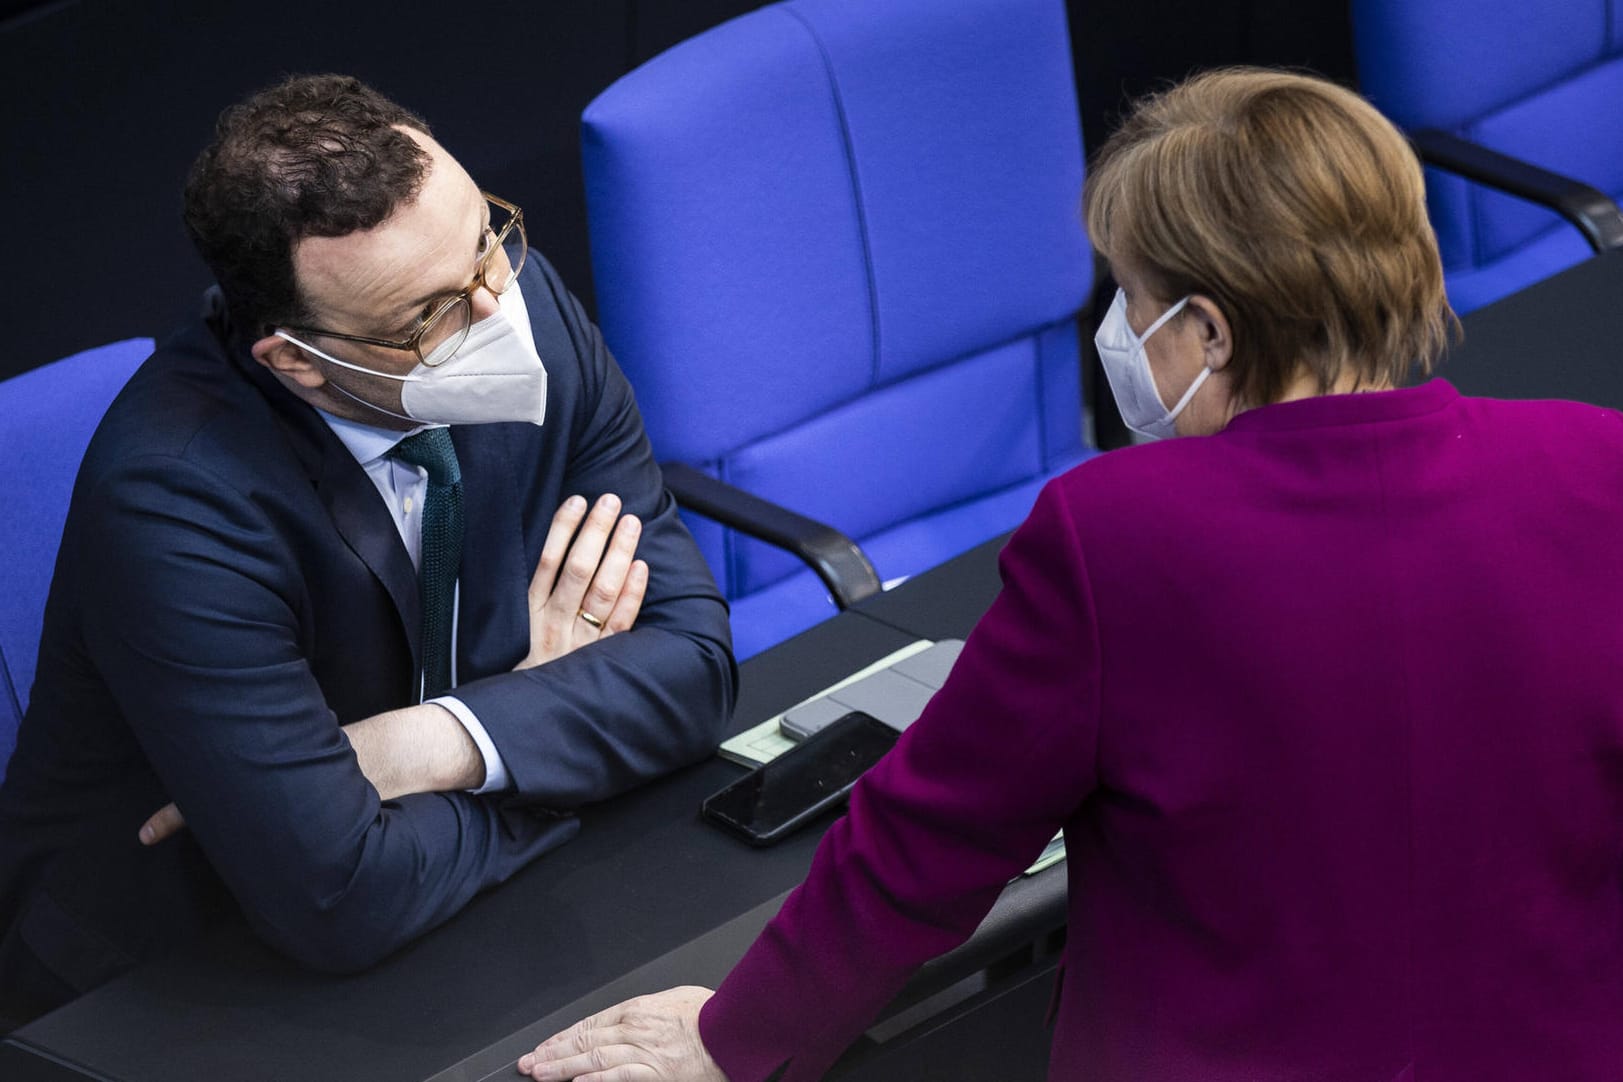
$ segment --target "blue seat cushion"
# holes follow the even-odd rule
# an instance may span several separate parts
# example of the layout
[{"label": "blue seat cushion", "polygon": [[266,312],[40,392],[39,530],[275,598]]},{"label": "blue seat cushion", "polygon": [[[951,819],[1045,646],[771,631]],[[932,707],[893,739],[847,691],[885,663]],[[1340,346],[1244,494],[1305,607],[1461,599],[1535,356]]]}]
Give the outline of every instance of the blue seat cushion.
[{"label": "blue seat cushion", "polygon": [[[905,522],[859,540],[885,580],[918,574],[1018,525],[1028,513],[1048,475],[1026,481],[959,506]],[[731,603],[735,653],[740,661],[837,613],[826,589],[814,573],[806,569]],[[1066,469],[1088,459],[1096,452],[1080,451],[1067,461]]]}]

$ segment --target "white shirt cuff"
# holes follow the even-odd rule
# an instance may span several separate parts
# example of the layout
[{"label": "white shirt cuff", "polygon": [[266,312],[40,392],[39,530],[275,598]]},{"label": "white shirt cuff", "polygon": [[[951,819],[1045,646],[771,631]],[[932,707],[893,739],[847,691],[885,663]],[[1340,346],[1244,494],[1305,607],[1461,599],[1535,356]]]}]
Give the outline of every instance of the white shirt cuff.
[{"label": "white shirt cuff", "polygon": [[507,789],[510,784],[510,778],[504,762],[484,727],[470,709],[456,697],[442,696],[426,702],[442,706],[455,716],[475,743],[483,759],[485,768],[485,778],[482,786],[466,791],[476,794],[488,793]]}]

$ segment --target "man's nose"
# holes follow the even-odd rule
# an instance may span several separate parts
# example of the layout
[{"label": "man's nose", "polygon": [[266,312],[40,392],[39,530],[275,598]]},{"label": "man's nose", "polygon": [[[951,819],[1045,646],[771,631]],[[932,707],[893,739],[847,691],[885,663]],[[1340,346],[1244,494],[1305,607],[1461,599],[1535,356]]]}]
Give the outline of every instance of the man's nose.
[{"label": "man's nose", "polygon": [[482,284],[470,294],[470,305],[473,322],[478,322],[498,313],[500,309],[500,301],[498,296],[490,291],[487,287]]}]

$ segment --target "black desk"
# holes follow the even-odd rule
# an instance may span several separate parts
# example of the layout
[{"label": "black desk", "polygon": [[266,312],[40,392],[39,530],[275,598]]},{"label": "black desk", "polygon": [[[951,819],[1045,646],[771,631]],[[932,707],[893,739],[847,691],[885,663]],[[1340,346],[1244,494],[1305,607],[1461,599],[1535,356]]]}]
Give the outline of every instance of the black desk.
[{"label": "black desk", "polygon": [[[713,983],[725,973],[809,865],[820,831],[812,829],[771,850],[753,850],[698,820],[699,800],[737,775],[740,767],[713,759],[585,813],[581,836],[474,901],[452,921],[365,974],[341,978],[303,972],[262,946],[239,923],[220,929],[181,953],[131,973],[18,1031],[0,1047],[0,1076],[10,1080],[102,1078],[133,1082],[232,1079],[463,1080],[508,1076],[512,1060],[554,1029],[622,998],[677,983]],[[906,1009],[848,1062],[850,1079],[943,1077],[1010,1040],[1031,1051],[1031,1063],[997,1077],[1041,1079],[1047,1049],[1041,1015],[1065,918],[1062,867],[1016,882],[972,942],[922,974],[898,1002]],[[849,612],[745,663],[735,729],[743,729],[920,636],[962,634],[991,599],[977,594],[947,608],[954,621],[932,630],[904,631],[873,616]],[[893,620],[924,629],[942,614],[912,613],[904,601],[929,598],[936,578],[976,577],[968,564],[990,560],[991,547],[929,574],[877,607]]]},{"label": "black desk", "polygon": [[985,542],[964,554],[914,578],[897,589],[879,594],[859,604],[855,611],[916,638],[965,638],[996,597],[1001,585],[997,568],[997,556],[1009,536],[1003,535]]},{"label": "black desk", "polygon": [[1465,340],[1447,356],[1437,371],[1467,394],[1501,398],[1566,398],[1623,410],[1623,255],[1615,252],[1592,259],[1463,317]]}]

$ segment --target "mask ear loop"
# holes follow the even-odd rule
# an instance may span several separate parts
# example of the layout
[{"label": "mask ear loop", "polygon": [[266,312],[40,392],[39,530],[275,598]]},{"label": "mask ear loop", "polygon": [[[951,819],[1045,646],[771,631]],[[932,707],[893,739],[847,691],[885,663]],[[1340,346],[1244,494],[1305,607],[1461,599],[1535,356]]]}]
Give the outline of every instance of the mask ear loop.
[{"label": "mask ear loop", "polygon": [[[1168,309],[1147,328],[1143,335],[1138,337],[1135,344],[1140,353],[1144,353],[1144,345],[1151,336],[1186,306],[1190,298],[1185,296]],[[1205,366],[1175,406],[1167,412],[1166,422],[1171,423],[1182,411],[1211,372],[1210,368]],[[1159,389],[1155,388],[1152,376],[1150,384],[1158,402],[1165,408],[1165,403],[1161,400]],[[1144,359],[1147,367],[1147,354]]]},{"label": "mask ear loop", "polygon": [[413,374],[399,375],[379,371],[341,360],[299,339],[279,327],[273,334],[335,365],[362,373],[401,382],[417,382],[424,378]]},{"label": "mask ear loop", "polygon": [[[362,373],[401,382],[420,382],[424,377],[412,375],[397,375],[380,372],[340,360],[323,351],[304,342],[281,329],[272,332],[277,336],[335,365]],[[328,381],[327,385],[362,406],[394,418],[416,424],[423,424],[420,420],[388,409],[363,399],[334,382]]]},{"label": "mask ear loop", "polygon": [[1142,336],[1137,336],[1136,342],[1141,347],[1152,335],[1186,306],[1190,298],[1185,296],[1171,307],[1153,322],[1146,330]]},{"label": "mask ear loop", "polygon": [[1173,408],[1168,412],[1167,419],[1169,423],[1175,420],[1192,399],[1200,387],[1212,373],[1212,368],[1203,366],[1202,370]]},{"label": "mask ear loop", "polygon": [[422,426],[428,424],[419,419],[395,412],[386,408],[360,398],[337,384],[329,381],[328,385],[339,392],[362,406],[398,419]]}]

